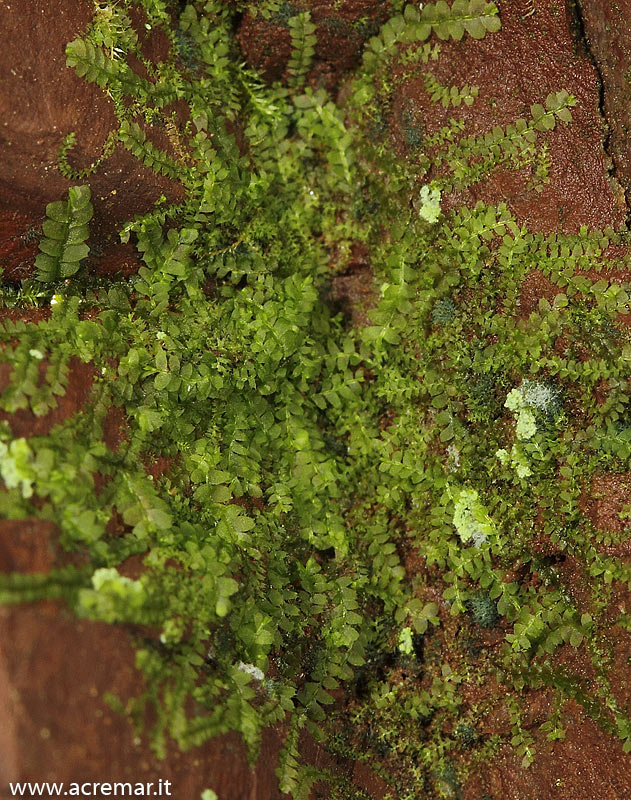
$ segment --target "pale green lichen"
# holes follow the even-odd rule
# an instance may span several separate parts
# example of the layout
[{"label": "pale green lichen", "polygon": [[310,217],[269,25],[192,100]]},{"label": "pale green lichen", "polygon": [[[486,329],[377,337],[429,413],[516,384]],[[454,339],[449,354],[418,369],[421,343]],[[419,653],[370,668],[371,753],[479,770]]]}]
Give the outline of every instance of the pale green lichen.
[{"label": "pale green lichen", "polygon": [[523,395],[519,389],[512,389],[509,393],[506,399],[505,403],[505,407],[514,412],[525,406],[525,401]]},{"label": "pale green lichen", "polygon": [[35,479],[35,473],[31,465],[32,453],[25,438],[17,438],[8,445],[0,441],[0,474],[8,489],[20,487],[23,499],[30,498],[33,494],[32,484]]},{"label": "pale green lichen", "polygon": [[399,632],[398,648],[401,652],[407,655],[411,654],[413,651],[413,646],[412,631],[410,627],[405,627]]},{"label": "pale green lichen", "polygon": [[420,191],[420,196],[421,206],[419,211],[419,215],[430,224],[434,224],[438,221],[441,211],[440,207],[441,193],[440,189],[433,185],[429,184],[422,187]]},{"label": "pale green lichen", "polygon": [[478,491],[471,489],[460,489],[454,498],[455,504],[453,523],[463,543],[472,542],[474,546],[478,547],[488,540],[489,536],[495,533],[495,527],[485,508],[479,499]]},{"label": "pale green lichen", "polygon": [[535,435],[537,428],[534,415],[529,409],[523,409],[518,413],[516,428],[516,435],[518,439],[525,440],[532,438]]},{"label": "pale green lichen", "polygon": [[497,450],[495,454],[502,464],[511,466],[516,472],[519,478],[524,478],[529,476],[533,473],[529,467],[522,449],[515,443],[509,452],[503,448]]},{"label": "pale green lichen", "polygon": [[264,673],[259,668],[252,664],[241,661],[237,665],[237,669],[253,678],[258,681],[263,681],[265,677]]},{"label": "pale green lichen", "polygon": [[537,427],[534,414],[530,409],[528,401],[520,389],[513,389],[509,392],[504,406],[516,414],[516,437],[521,440],[527,440],[533,437],[537,431]]},{"label": "pale green lichen", "polygon": [[113,623],[123,621],[134,622],[136,617],[146,600],[146,592],[142,579],[137,581],[120,574],[115,568],[98,568],[91,577],[92,589],[84,589],[79,592],[78,613],[92,619]]}]

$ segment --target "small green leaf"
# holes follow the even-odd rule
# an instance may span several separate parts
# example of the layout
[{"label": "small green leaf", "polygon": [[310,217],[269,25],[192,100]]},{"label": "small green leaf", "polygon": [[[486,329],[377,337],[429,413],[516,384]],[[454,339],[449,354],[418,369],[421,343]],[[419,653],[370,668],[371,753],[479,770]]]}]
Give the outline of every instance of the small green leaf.
[{"label": "small green leaf", "polygon": [[255,521],[251,518],[244,515],[239,515],[233,520],[232,524],[235,530],[239,533],[244,533],[251,530],[255,527]]},{"label": "small green leaf", "polygon": [[154,382],[154,386],[157,391],[161,391],[165,389],[169,385],[171,381],[171,377],[170,373],[162,372],[155,376]]}]

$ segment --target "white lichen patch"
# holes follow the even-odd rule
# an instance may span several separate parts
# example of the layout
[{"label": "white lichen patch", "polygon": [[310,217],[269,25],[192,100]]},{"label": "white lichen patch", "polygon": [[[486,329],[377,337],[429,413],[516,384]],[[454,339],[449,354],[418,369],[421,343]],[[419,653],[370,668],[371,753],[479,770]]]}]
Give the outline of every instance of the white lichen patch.
[{"label": "white lichen patch", "polygon": [[526,404],[543,413],[550,413],[558,403],[558,398],[559,394],[558,390],[542,381],[532,381],[524,379],[519,388]]},{"label": "white lichen patch", "polygon": [[240,661],[236,666],[241,671],[251,676],[258,681],[263,681],[265,676],[263,672],[259,668],[252,664]]}]

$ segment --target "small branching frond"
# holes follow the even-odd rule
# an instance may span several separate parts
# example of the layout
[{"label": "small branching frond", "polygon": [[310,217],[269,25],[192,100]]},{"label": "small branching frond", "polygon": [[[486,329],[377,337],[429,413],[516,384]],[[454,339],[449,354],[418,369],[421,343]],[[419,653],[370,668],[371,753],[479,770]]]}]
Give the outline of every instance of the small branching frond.
[{"label": "small branching frond", "polygon": [[174,179],[182,178],[185,172],[181,165],[160,150],[148,139],[146,134],[137,123],[124,121],[121,125],[119,133],[120,142],[147,166],[158,173]]},{"label": "small branching frond", "polygon": [[0,604],[5,605],[28,603],[33,603],[44,600],[60,599],[77,593],[87,582],[90,573],[84,568],[70,566],[52,570],[48,573],[40,573],[28,574],[15,573],[1,574],[0,579]]},{"label": "small branching frond", "polygon": [[122,67],[120,62],[107,56],[100,47],[96,46],[90,42],[82,39],[77,39],[67,45],[66,49],[67,65],[74,68],[77,75],[103,88],[119,79]]},{"label": "small branching frond", "polygon": [[286,793],[295,796],[295,793],[298,788],[300,779],[300,770],[298,746],[298,740],[301,727],[297,718],[290,728],[279,754],[279,762],[276,770],[276,774],[279,780],[279,788],[282,793]]},{"label": "small branching frond", "polygon": [[430,95],[433,102],[440,102],[445,109],[450,106],[457,107],[463,103],[468,106],[472,105],[475,99],[478,95],[479,87],[466,85],[460,88],[454,86],[448,87],[443,85],[430,73],[425,73],[423,77],[426,89]]},{"label": "small branching frond", "polygon": [[495,3],[482,0],[456,0],[450,5],[444,0],[422,4],[421,11],[414,5],[406,5],[403,14],[391,18],[381,29],[379,35],[370,39],[364,57],[364,64],[369,71],[374,70],[396,52],[400,45],[414,44],[426,40],[433,34],[442,40],[452,39],[460,41],[466,33],[474,39],[482,39],[489,33],[498,32],[501,28],[499,9]]},{"label": "small branching frond", "polygon": [[302,12],[292,17],[288,21],[291,36],[292,50],[287,68],[289,76],[289,84],[293,87],[299,87],[304,83],[312,62],[317,41],[316,26],[311,20],[310,12]]},{"label": "small branching frond", "polygon": [[105,160],[110,157],[114,150],[119,139],[119,134],[118,130],[112,130],[107,136],[100,155],[90,164],[86,167],[78,169],[73,168],[68,159],[68,153],[76,146],[76,134],[73,132],[67,135],[64,139],[61,146],[58,159],[60,173],[69,180],[83,180],[90,175],[94,173]]}]

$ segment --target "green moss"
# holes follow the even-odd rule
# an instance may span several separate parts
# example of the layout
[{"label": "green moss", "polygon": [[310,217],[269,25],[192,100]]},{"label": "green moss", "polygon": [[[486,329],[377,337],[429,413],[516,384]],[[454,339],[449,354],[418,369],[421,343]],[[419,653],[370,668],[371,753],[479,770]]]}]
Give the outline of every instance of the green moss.
[{"label": "green moss", "polygon": [[478,735],[474,727],[467,723],[462,723],[457,727],[455,732],[463,747],[468,749],[474,746],[478,739]]},{"label": "green moss", "polygon": [[432,320],[436,325],[444,325],[448,324],[456,318],[456,308],[454,302],[449,298],[440,298],[434,305],[431,312]]},{"label": "green moss", "polygon": [[498,612],[496,602],[487,595],[481,594],[472,597],[469,601],[469,606],[472,617],[476,624],[483,628],[491,628],[495,627],[501,618]]}]

